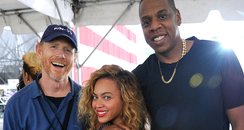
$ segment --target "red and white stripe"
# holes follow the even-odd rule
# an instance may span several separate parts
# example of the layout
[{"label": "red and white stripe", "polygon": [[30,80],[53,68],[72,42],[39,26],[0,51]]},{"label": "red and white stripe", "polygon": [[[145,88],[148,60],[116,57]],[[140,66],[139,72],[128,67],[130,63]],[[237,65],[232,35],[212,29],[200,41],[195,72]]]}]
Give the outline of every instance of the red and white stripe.
[{"label": "red and white stripe", "polygon": [[[116,64],[130,71],[135,68],[138,63],[138,59],[137,58],[139,54],[138,49],[139,51],[138,46],[136,40],[136,34],[130,30],[130,29],[125,26],[120,25],[116,25],[96,50],[81,68],[77,69],[78,68],[74,67],[73,76],[74,80],[80,83],[82,83],[87,80],[92,72],[106,64]],[[80,44],[79,45],[79,62],[81,65],[84,61],[92,51],[106,34],[111,27],[112,26],[85,26],[87,27],[82,27],[78,28],[77,35],[78,40]]]}]

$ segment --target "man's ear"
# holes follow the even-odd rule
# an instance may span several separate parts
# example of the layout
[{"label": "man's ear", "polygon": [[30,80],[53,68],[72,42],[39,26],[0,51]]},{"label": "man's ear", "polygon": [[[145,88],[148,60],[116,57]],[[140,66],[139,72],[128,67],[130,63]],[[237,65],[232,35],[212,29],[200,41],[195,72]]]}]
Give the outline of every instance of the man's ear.
[{"label": "man's ear", "polygon": [[39,59],[42,54],[42,43],[37,43],[36,48],[36,54]]},{"label": "man's ear", "polygon": [[176,10],[176,21],[178,26],[180,26],[182,22],[180,11],[177,9]]},{"label": "man's ear", "polygon": [[74,55],[74,60],[77,61],[78,59],[78,53],[77,51]]}]

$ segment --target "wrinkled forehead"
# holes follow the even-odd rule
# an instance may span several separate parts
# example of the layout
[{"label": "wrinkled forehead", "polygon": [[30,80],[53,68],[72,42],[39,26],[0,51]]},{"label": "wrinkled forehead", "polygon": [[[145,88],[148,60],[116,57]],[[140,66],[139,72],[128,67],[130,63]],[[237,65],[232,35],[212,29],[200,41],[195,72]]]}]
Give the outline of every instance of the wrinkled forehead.
[{"label": "wrinkled forehead", "polygon": [[170,6],[169,2],[167,1],[169,0],[142,0],[139,7],[139,16],[142,17],[148,15],[150,15],[150,13],[155,13],[161,10],[169,10]]},{"label": "wrinkled forehead", "polygon": [[46,45],[44,44],[51,45],[57,45],[58,44],[69,47],[70,48],[75,49],[74,45],[73,45],[71,40],[70,39],[66,37],[60,36],[61,37],[57,37],[48,42],[42,42],[42,44]]}]

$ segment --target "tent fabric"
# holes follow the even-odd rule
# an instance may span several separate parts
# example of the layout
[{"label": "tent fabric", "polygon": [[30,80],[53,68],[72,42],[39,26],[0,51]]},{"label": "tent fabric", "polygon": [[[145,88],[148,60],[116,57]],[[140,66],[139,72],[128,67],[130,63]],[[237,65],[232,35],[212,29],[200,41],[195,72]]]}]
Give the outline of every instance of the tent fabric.
[{"label": "tent fabric", "polygon": [[[117,24],[130,25],[139,24],[138,9],[139,4],[140,0],[0,0],[0,29],[7,25],[12,27],[13,33],[30,33],[34,30],[37,32],[43,31],[44,28],[51,23],[60,23],[60,19],[66,22],[65,24],[72,23],[76,26],[97,25],[113,25],[117,19],[120,19]],[[176,5],[180,11],[183,19],[183,23],[195,23],[204,22],[207,18],[208,15],[211,10],[219,10],[222,18],[229,21],[236,20],[244,20],[244,0],[179,0],[175,0]],[[24,21],[26,21],[32,28],[28,27]],[[57,2],[57,5],[53,4]],[[123,16],[120,18],[121,14]]]},{"label": "tent fabric", "polygon": [[52,23],[59,23],[60,25],[60,21],[57,19],[50,17],[47,15],[41,13],[31,8],[17,0],[1,0],[0,3],[0,34],[5,26],[10,26],[12,30],[15,34],[22,34],[35,33],[38,37],[38,33],[42,31],[46,28],[46,26]]},{"label": "tent fabric", "polygon": [[[6,36],[6,32],[2,31],[5,26],[9,26],[14,34],[34,34],[40,37],[38,32],[42,32],[50,23],[62,24],[61,19],[66,23],[63,23],[70,26],[70,23],[77,27],[91,25],[111,25],[115,24],[131,25],[140,23],[138,15],[139,5],[140,0],[0,0],[0,32],[1,36],[0,45],[1,43],[0,50],[5,53],[0,59],[0,70],[7,70],[11,71],[15,69],[4,68],[7,66],[16,65],[20,66],[20,61],[22,53],[21,50],[24,49],[23,53],[29,50],[29,47],[36,43],[37,38],[29,44],[28,41],[24,41],[20,44],[16,43],[16,38],[21,36],[12,36],[13,34]],[[218,10],[223,20],[233,21],[236,20],[244,20],[244,0],[175,0],[176,5],[181,12],[183,23],[195,23],[204,22],[208,17],[209,12],[212,10]],[[8,40],[4,38],[10,38],[13,40]],[[23,46],[23,44],[27,44],[28,42],[28,46]]]},{"label": "tent fabric", "polygon": [[[140,24],[138,15],[139,9],[139,4],[140,0],[74,0],[74,2],[77,2],[79,6],[74,6],[79,8],[79,12],[75,12],[74,22],[79,26],[84,25],[111,25],[126,8],[131,5],[131,9],[130,7],[118,24]],[[222,18],[229,21],[236,20],[244,20],[244,1],[236,0],[180,0],[175,0],[176,7],[180,10],[183,19],[183,23],[195,23],[204,22],[207,18],[209,13],[213,10],[218,10],[220,13]]]}]

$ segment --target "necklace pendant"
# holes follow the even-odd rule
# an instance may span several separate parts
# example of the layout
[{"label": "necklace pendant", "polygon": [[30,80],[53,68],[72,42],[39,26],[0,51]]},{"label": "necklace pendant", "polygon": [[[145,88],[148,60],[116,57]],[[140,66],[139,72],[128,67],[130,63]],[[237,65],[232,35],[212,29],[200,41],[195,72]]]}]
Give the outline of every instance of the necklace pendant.
[{"label": "necklace pendant", "polygon": [[[178,64],[180,60],[177,62],[172,74],[170,78],[168,79],[170,80],[165,80],[164,75],[163,77],[162,71],[160,66],[160,62],[158,59],[158,65],[161,77],[162,82],[166,84],[172,83],[171,82],[173,79],[176,73],[176,71]],[[186,54],[187,53],[186,40],[182,39],[182,49],[181,58],[180,59],[184,57]]]},{"label": "necklace pendant", "polygon": [[169,80],[168,81],[166,80],[165,79],[163,75],[161,75],[161,78],[164,83],[167,84],[171,83],[171,82],[173,79],[176,73],[176,68],[178,63],[177,63],[175,68],[174,69],[173,73]]},{"label": "necklace pendant", "polygon": [[166,84],[168,84],[172,81],[170,80],[166,81],[163,76],[161,77],[162,81]]}]

